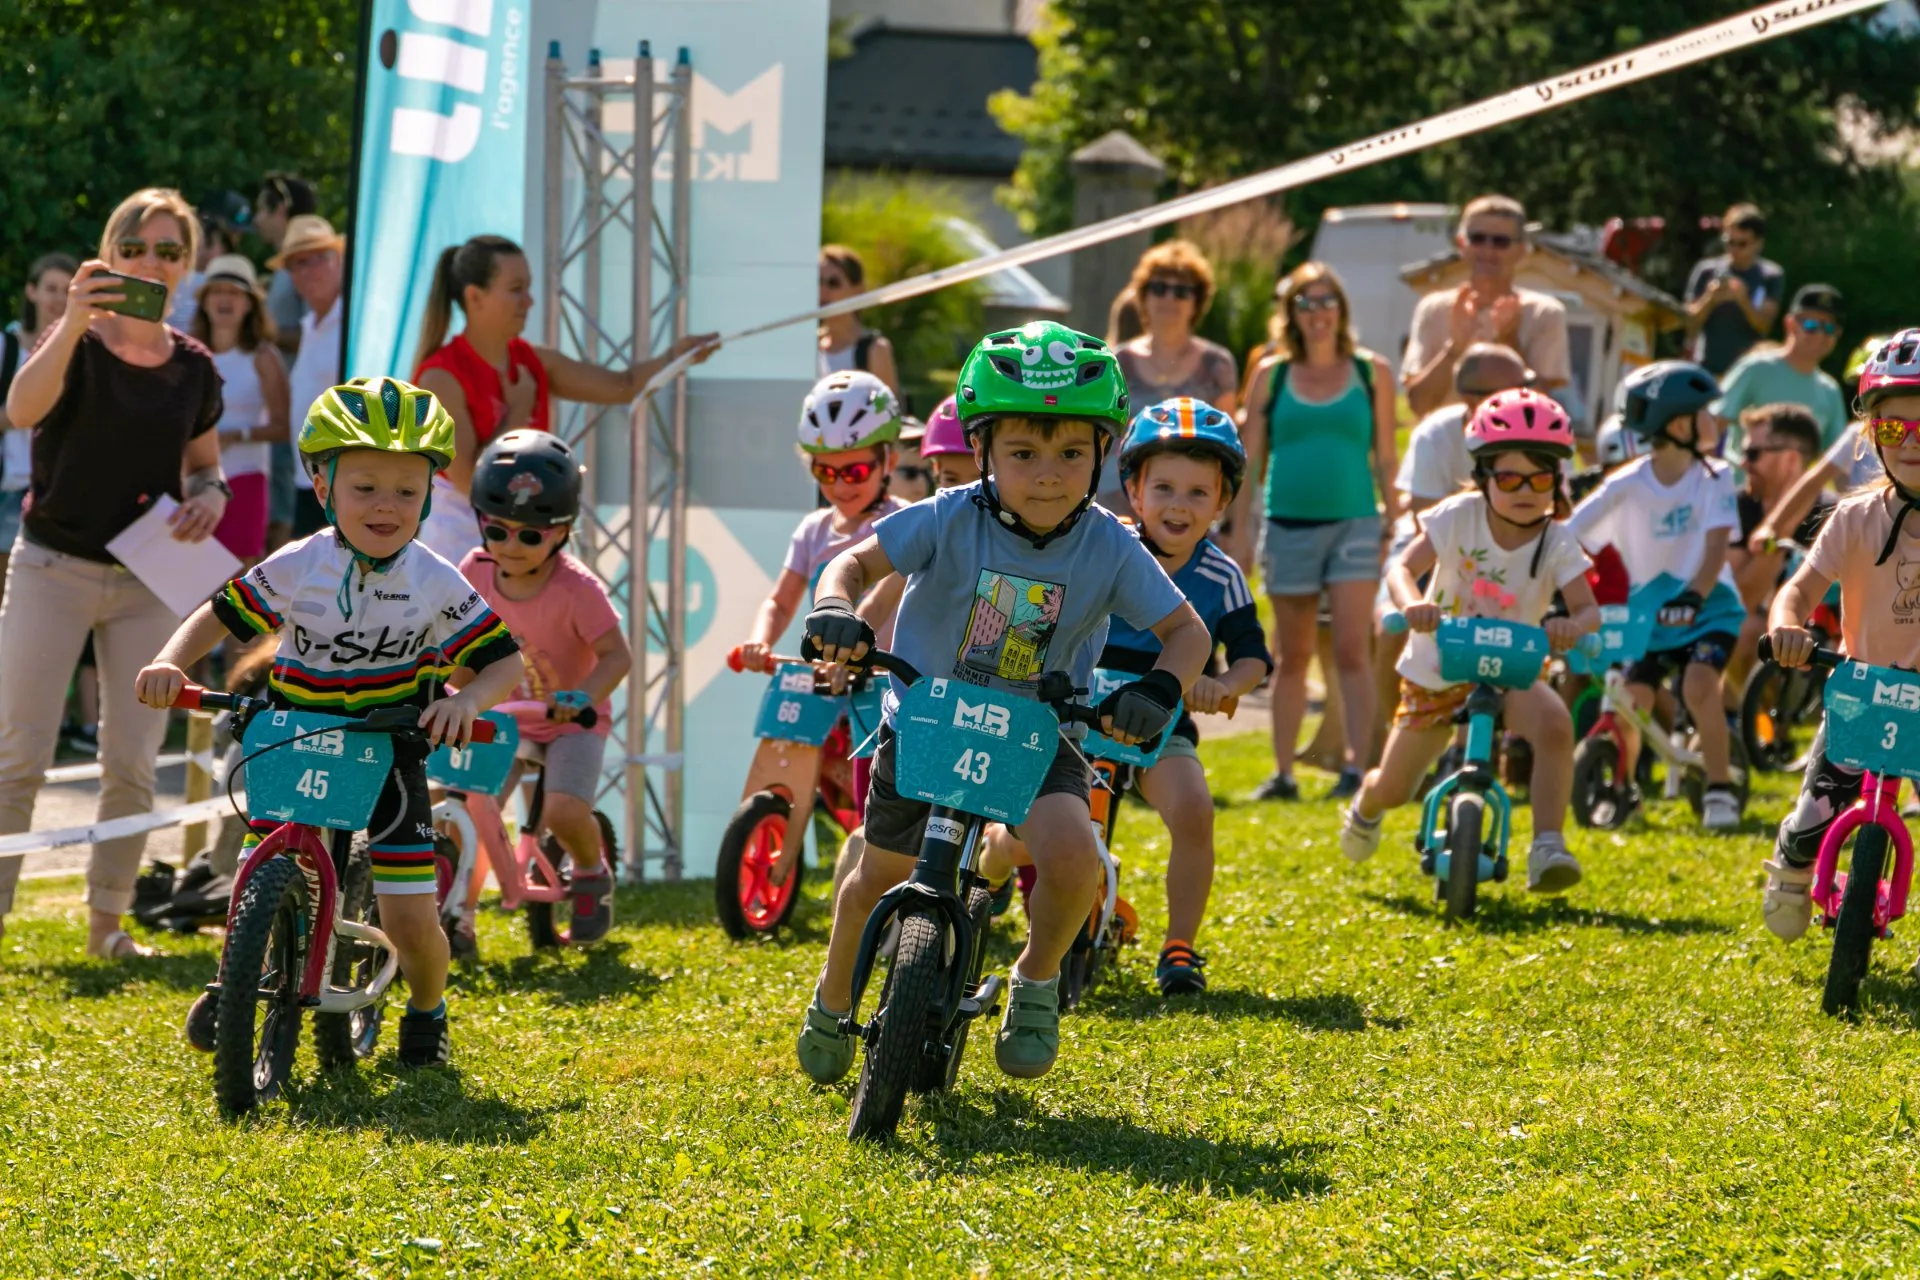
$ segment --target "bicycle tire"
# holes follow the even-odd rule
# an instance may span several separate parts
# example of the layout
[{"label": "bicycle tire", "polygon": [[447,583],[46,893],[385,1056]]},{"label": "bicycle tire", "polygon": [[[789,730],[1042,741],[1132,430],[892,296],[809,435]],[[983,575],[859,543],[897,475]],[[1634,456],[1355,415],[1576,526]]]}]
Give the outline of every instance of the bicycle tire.
[{"label": "bicycle tire", "polygon": [[1888,842],[1886,832],[1875,824],[1861,827],[1854,843],[1847,882],[1834,929],[1833,947],[1822,997],[1822,1008],[1829,1016],[1850,1013],[1857,1008],[1859,987],[1869,967],[1872,945],[1877,932],[1874,922],[1879,886]]},{"label": "bicycle tire", "polygon": [[758,889],[761,878],[756,864],[778,854],[791,816],[791,801],[775,791],[758,791],[745,799],[730,818],[721,838],[715,869],[715,913],[724,932],[735,941],[772,934],[789,922],[799,901],[799,868],[797,864],[785,885]]},{"label": "bicycle tire", "polygon": [[1621,777],[1621,762],[1619,744],[1610,735],[1597,735],[1582,739],[1574,753],[1570,805],[1576,823],[1583,828],[1613,829],[1623,824],[1627,814],[1621,801],[1627,785]]},{"label": "bicycle tire", "polygon": [[946,979],[945,931],[938,919],[918,912],[899,917],[899,939],[874,1019],[879,1025],[867,1038],[859,1079],[852,1099],[849,1133],[851,1139],[888,1139],[896,1132],[908,1091],[923,1069],[924,1051],[937,993]]},{"label": "bicycle tire", "polygon": [[[234,917],[224,952],[213,1058],[216,1100],[227,1114],[238,1116],[277,1096],[293,1067],[302,1010],[300,986],[307,948],[301,942],[302,915],[310,917],[306,882],[299,866],[290,856],[267,859],[249,878]],[[258,1020],[263,993],[261,979],[270,973],[275,978],[263,1023]]]},{"label": "bicycle tire", "polygon": [[1478,794],[1455,794],[1450,802],[1446,845],[1449,857],[1448,875],[1445,887],[1446,916],[1454,920],[1463,920],[1471,917],[1476,910],[1484,808],[1484,801]]},{"label": "bicycle tire", "polygon": [[[354,1065],[374,1055],[384,1015],[384,997],[379,1001],[349,1013],[314,1013],[311,1035],[318,1063],[323,1071]],[[339,911],[340,919],[378,926],[378,904],[373,890],[371,864],[365,837],[355,836],[341,881]],[[369,946],[342,937],[337,943],[328,983],[337,988],[360,987],[371,981],[375,968],[375,950]]]},{"label": "bicycle tire", "polygon": [[1770,660],[1756,666],[1743,693],[1740,718],[1740,736],[1754,768],[1762,772],[1772,773],[1784,771],[1789,752],[1782,744],[1788,725],[1789,712],[1788,707],[1792,692],[1788,673]]},{"label": "bicycle tire", "polygon": [[[927,1057],[913,1086],[914,1092],[926,1094],[946,1092],[956,1084],[972,1019],[962,1018],[955,1028],[951,1050],[942,1058]],[[967,895],[968,914],[973,920],[975,932],[975,950],[967,975],[967,993],[973,995],[978,986],[984,963],[987,935],[991,919],[991,898],[984,887],[976,886]]]}]

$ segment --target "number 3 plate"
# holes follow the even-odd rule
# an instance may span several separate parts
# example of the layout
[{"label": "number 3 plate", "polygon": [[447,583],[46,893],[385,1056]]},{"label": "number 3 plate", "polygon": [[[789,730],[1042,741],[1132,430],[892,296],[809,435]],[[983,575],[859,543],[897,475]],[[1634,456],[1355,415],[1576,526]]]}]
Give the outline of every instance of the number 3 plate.
[{"label": "number 3 plate", "polygon": [[903,797],[926,801],[1013,825],[1024,820],[1058,748],[1057,719],[1047,707],[1031,700],[946,679],[925,679],[906,691],[895,714],[896,789]]},{"label": "number 3 plate", "polygon": [[245,784],[251,817],[350,831],[364,830],[392,767],[392,741],[383,734],[344,732],[337,727],[356,724],[353,719],[297,710],[277,710],[255,716],[242,741],[245,756],[265,751],[245,765]]},{"label": "number 3 plate", "polygon": [[1884,775],[1920,779],[1920,675],[1901,670],[1850,662],[1837,668],[1827,679],[1824,696],[1827,719],[1826,756],[1835,763]]}]

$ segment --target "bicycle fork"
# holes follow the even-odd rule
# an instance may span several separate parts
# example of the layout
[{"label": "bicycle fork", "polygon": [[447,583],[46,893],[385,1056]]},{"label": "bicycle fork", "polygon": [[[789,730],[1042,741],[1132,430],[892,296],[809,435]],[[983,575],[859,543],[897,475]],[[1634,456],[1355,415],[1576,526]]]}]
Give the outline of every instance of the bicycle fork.
[{"label": "bicycle fork", "polygon": [[1848,839],[1864,833],[1864,829],[1875,825],[1885,832],[1894,856],[1892,864],[1877,887],[1874,923],[1880,937],[1890,937],[1889,925],[1905,915],[1913,865],[1913,842],[1899,811],[1900,778],[1865,773],[1860,799],[1836,818],[1823,838],[1815,865],[1811,898],[1829,923],[1837,920],[1848,875],[1837,870],[1840,851]]}]

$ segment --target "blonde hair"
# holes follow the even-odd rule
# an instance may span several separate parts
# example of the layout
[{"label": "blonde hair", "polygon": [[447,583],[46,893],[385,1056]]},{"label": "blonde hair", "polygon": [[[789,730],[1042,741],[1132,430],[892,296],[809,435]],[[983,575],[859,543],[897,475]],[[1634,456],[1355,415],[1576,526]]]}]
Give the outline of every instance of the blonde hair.
[{"label": "blonde hair", "polygon": [[141,226],[156,215],[171,215],[179,222],[185,241],[185,262],[190,272],[196,262],[201,236],[200,223],[190,203],[175,189],[151,187],[139,190],[122,200],[108,217],[100,239],[99,258],[109,261],[114,247],[119,241],[136,236]]},{"label": "blonde hair", "polygon": [[1269,322],[1269,338],[1276,352],[1285,360],[1296,361],[1305,356],[1305,339],[1293,315],[1292,300],[1310,286],[1324,281],[1337,299],[1340,313],[1340,326],[1337,340],[1338,354],[1343,358],[1352,358],[1357,348],[1357,340],[1353,331],[1349,298],[1337,273],[1323,261],[1307,261],[1280,280],[1276,290],[1275,308]]},{"label": "blonde hair", "polygon": [[[1150,247],[1138,260],[1122,298],[1135,308],[1139,307],[1144,287],[1155,274],[1182,275],[1188,278],[1196,289],[1192,325],[1196,327],[1208,309],[1215,289],[1215,279],[1208,259],[1197,245],[1187,239],[1174,239]],[[1110,323],[1117,322],[1117,315],[1110,315]]]}]

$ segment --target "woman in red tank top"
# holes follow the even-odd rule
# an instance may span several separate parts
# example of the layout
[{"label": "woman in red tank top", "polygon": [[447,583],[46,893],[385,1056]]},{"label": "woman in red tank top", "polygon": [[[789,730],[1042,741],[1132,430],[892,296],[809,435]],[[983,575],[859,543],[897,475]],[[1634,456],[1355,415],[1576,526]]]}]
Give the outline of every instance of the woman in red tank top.
[{"label": "woman in red tank top", "polygon": [[[663,365],[687,351],[712,344],[715,334],[693,335],[681,340],[667,353],[620,370],[601,368],[520,338],[533,304],[531,268],[520,246],[502,236],[483,235],[444,250],[437,263],[421,329],[414,381],[439,397],[455,420],[457,451],[451,466],[435,480],[434,506],[421,538],[455,563],[480,540],[467,497],[475,462],[488,441],[503,431],[519,427],[553,430],[552,397],[594,404],[627,404]],[[464,330],[448,342],[452,308],[457,305],[465,318]]]}]

